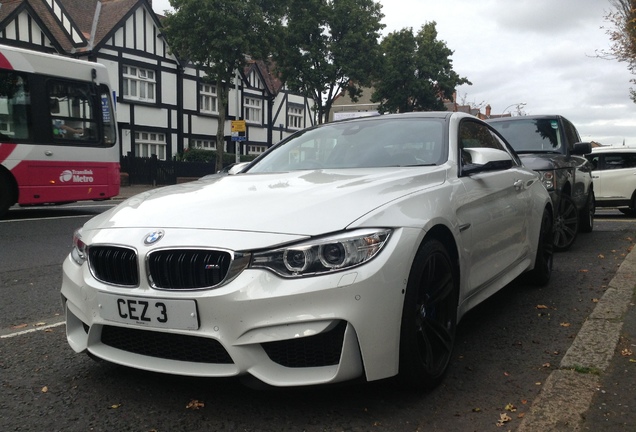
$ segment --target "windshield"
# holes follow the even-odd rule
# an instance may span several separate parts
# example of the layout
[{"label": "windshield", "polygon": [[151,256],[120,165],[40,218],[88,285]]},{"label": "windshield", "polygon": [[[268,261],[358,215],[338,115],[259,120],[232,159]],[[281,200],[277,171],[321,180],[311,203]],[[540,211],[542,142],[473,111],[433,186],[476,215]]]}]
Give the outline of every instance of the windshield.
[{"label": "windshield", "polygon": [[525,120],[497,121],[490,123],[509,143],[518,153],[553,152],[561,152],[561,135],[559,131],[559,124],[557,120],[547,119],[523,119]]},{"label": "windshield", "polygon": [[273,149],[250,168],[248,172],[283,172],[308,169],[330,169],[436,165],[446,162],[448,153],[445,142],[444,129],[444,120],[437,118],[410,118],[406,119],[384,118],[380,117],[372,119],[332,123],[303,131],[291,137]]}]

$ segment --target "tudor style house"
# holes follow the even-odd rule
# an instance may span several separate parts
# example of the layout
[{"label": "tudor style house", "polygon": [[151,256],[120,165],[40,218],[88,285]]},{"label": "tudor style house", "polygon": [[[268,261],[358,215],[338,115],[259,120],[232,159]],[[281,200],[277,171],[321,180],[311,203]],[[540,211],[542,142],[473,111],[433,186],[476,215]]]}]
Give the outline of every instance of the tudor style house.
[{"label": "tudor style house", "polygon": [[[1,0],[0,5],[0,43],[97,62],[105,65],[109,70],[116,106],[121,155],[146,156],[154,154],[160,159],[167,159],[188,148],[215,149],[219,108],[216,86],[204,82],[202,72],[193,65],[185,63],[172,53],[162,34],[160,17],[152,11],[152,0]],[[264,61],[249,61],[246,67],[238,72],[238,86],[231,89],[225,127],[226,135],[224,151],[234,153],[236,143],[230,137],[232,120],[246,120],[246,141],[241,145],[240,154],[258,154],[290,134],[314,123],[312,100],[287,91]]]}]

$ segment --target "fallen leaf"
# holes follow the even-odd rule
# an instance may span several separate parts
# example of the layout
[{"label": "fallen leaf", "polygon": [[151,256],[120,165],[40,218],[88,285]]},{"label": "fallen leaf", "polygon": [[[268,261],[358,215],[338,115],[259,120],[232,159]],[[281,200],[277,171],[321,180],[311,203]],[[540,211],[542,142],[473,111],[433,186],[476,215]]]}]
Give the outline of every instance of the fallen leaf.
[{"label": "fallen leaf", "polygon": [[598,258],[603,259],[606,257],[602,254],[600,254],[599,253]]},{"label": "fallen leaf", "polygon": [[496,426],[500,427],[505,425],[504,424],[511,421],[513,419],[506,414],[507,413],[502,413],[501,415],[500,413],[500,418],[496,425]]},{"label": "fallen leaf", "polygon": [[197,410],[204,407],[205,406],[203,402],[196,400],[192,400],[186,405],[186,409],[190,409]]},{"label": "fallen leaf", "polygon": [[473,407],[472,412],[481,412],[481,408],[476,407],[478,408],[474,408]]},{"label": "fallen leaf", "polygon": [[548,307],[544,305],[537,305],[536,308],[539,309],[548,309]]},{"label": "fallen leaf", "polygon": [[621,355],[627,357],[632,355],[634,353],[629,349],[626,348],[621,351]]},{"label": "fallen leaf", "polygon": [[110,406],[109,409],[117,409],[121,407],[123,405],[121,404],[114,404]]},{"label": "fallen leaf", "polygon": [[34,325],[37,327],[45,326],[47,324],[44,322],[39,322]]},{"label": "fallen leaf", "polygon": [[594,303],[598,303],[599,301],[599,299],[597,298],[593,298],[592,301]]},{"label": "fallen leaf", "polygon": [[513,404],[509,403],[505,406],[505,410],[510,412],[514,412],[516,411],[516,407]]},{"label": "fallen leaf", "polygon": [[545,368],[550,368],[551,366],[552,365],[548,362],[546,363],[545,363],[541,366]]},{"label": "fallen leaf", "polygon": [[20,329],[24,328],[28,326],[28,324],[19,324],[21,325],[12,326],[11,329]]},{"label": "fallen leaf", "polygon": [[636,363],[636,359],[630,359],[629,362],[631,362]]},{"label": "fallen leaf", "polygon": [[580,270],[579,271],[579,272],[584,273],[586,273],[590,271],[587,269],[582,269]]},{"label": "fallen leaf", "polygon": [[521,419],[522,418],[525,416],[525,413],[520,413],[516,416]]},{"label": "fallen leaf", "polygon": [[44,386],[41,390],[42,393],[47,393],[48,391],[48,386]]},{"label": "fallen leaf", "polygon": [[526,405],[528,401],[526,399],[522,399],[521,402],[521,403],[525,405],[525,403]]},{"label": "fallen leaf", "polygon": [[559,324],[563,327],[570,327],[571,324],[570,323],[566,323],[564,322],[565,323],[561,323]]}]

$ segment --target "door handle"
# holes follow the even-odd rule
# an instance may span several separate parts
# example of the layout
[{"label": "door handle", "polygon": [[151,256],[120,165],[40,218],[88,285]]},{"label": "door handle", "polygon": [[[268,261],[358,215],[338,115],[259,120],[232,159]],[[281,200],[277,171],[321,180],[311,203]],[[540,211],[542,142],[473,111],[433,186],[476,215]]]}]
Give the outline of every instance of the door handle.
[{"label": "door handle", "polygon": [[523,186],[523,181],[520,179],[518,179],[514,181],[513,186],[515,189],[515,190],[519,191],[522,190]]}]

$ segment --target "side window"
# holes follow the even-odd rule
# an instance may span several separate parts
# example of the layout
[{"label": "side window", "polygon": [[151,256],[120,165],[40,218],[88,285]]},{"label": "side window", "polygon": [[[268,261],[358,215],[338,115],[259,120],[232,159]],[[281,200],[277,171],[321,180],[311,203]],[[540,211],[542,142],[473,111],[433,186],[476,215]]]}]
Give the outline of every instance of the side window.
[{"label": "side window", "polygon": [[601,160],[602,156],[597,154],[588,154],[590,155],[586,155],[587,160],[591,163],[592,167],[592,170],[597,170],[602,169]]},{"label": "side window", "polygon": [[52,124],[53,136],[54,140],[60,140],[80,142],[98,142],[98,123],[95,112],[90,83],[70,82],[54,80],[49,80],[47,87],[47,94]]},{"label": "side window", "polygon": [[467,120],[461,123],[459,133],[460,145],[462,149],[467,148],[483,147],[497,149],[506,151],[503,144],[490,130],[487,126],[470,120]]},{"label": "side window", "polygon": [[564,126],[564,130],[568,144],[571,148],[572,145],[581,141],[578,133],[576,129],[572,123],[564,119],[563,120]]},{"label": "side window", "polygon": [[469,153],[464,151],[464,149],[471,148],[490,148],[507,151],[502,143],[497,136],[493,134],[487,126],[470,120],[465,120],[460,124],[459,135],[460,159],[463,165],[473,163]]},{"label": "side window", "polygon": [[625,168],[636,168],[636,153],[626,153],[624,154],[625,158]]},{"label": "side window", "polygon": [[625,168],[624,154],[606,154],[604,158],[604,169],[608,170],[620,169]]},{"label": "side window", "polygon": [[18,140],[31,138],[31,132],[29,126],[31,123],[31,97],[28,76],[25,74],[4,70],[0,72],[0,138],[6,140]]}]

